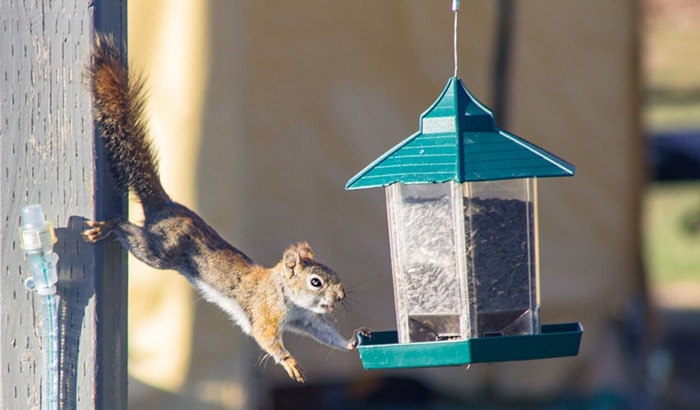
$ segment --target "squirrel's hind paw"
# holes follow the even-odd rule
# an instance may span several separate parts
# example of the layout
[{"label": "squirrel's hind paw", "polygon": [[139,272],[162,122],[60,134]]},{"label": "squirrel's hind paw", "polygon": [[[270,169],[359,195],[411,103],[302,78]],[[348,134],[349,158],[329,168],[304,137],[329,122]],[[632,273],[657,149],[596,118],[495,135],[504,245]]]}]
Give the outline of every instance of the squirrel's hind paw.
[{"label": "squirrel's hind paw", "polygon": [[301,383],[305,382],[304,372],[302,368],[291,355],[286,357],[280,363],[284,368],[287,372],[291,379]]},{"label": "squirrel's hind paw", "polygon": [[89,228],[82,231],[81,235],[85,241],[91,243],[95,243],[103,239],[108,236],[112,229],[114,224],[108,221],[87,221],[86,224]]}]

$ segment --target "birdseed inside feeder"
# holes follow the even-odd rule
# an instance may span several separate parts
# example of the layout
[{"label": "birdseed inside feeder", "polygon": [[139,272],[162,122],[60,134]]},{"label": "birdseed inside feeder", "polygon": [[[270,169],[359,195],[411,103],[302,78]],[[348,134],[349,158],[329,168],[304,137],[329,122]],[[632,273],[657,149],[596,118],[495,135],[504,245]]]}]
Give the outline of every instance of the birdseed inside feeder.
[{"label": "birdseed inside feeder", "polygon": [[397,332],[378,332],[370,339],[364,339],[358,349],[365,368],[416,367],[458,365],[479,362],[531,359],[577,355],[582,331],[579,323],[541,326],[540,315],[537,214],[537,179],[541,177],[573,176],[574,166],[529,142],[496,127],[491,111],[473,97],[458,77],[452,77],[436,102],[421,116],[420,130],[380,157],[348,182],[345,189],[385,187],[389,228],[397,325]]}]

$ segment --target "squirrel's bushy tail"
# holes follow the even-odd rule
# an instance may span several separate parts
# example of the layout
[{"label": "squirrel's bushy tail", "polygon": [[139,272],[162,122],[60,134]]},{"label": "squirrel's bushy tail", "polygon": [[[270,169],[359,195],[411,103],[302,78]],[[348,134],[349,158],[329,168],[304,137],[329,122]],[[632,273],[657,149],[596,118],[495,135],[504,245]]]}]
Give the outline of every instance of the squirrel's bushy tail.
[{"label": "squirrel's bushy tail", "polygon": [[139,76],[131,77],[126,64],[126,59],[112,38],[101,35],[97,35],[92,52],[88,73],[90,81],[95,119],[104,140],[112,173],[118,184],[132,189],[144,207],[144,211],[162,206],[170,201],[160,182],[155,153],[148,138],[148,132],[144,117],[145,98],[144,93],[144,82]]}]

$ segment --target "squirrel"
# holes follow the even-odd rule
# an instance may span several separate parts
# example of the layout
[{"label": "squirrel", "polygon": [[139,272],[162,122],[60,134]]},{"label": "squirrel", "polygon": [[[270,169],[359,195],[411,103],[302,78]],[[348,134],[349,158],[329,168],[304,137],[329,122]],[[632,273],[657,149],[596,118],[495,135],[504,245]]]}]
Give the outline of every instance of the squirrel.
[{"label": "squirrel", "polygon": [[338,276],[333,270],[316,260],[310,246],[304,242],[289,246],[278,263],[270,268],[261,267],[225,240],[196,213],[171,199],[162,186],[157,167],[156,154],[149,138],[144,111],[145,104],[144,81],[141,75],[129,71],[124,55],[111,37],[97,34],[86,73],[90,83],[95,120],[104,143],[113,178],[121,189],[132,190],[142,206],[145,219],[140,227],[120,217],[104,221],[89,221],[82,235],[85,241],[95,243],[111,234],[138,259],[155,268],[175,270],[185,276],[204,298],[222,308],[243,331],[253,337],[260,347],[285,369],[292,379],[299,382],[305,382],[303,369],[283,345],[283,332],[289,331],[308,336],[333,348],[350,351],[357,349],[360,334],[371,338],[371,331],[366,328],[356,329],[350,339],[343,338],[326,317],[347,295]]}]

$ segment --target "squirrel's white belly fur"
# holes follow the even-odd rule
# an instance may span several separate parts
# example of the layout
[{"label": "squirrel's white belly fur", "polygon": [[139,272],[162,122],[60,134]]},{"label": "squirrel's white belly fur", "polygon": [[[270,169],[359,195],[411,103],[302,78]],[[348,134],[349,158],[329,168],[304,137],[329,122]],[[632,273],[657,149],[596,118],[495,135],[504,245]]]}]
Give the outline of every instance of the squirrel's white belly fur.
[{"label": "squirrel's white belly fur", "polygon": [[251,324],[246,314],[237,302],[233,299],[226,297],[209,285],[197,279],[193,279],[192,282],[195,287],[200,290],[205,299],[217,305],[227,312],[233,321],[237,323],[246,334],[250,333]]}]

